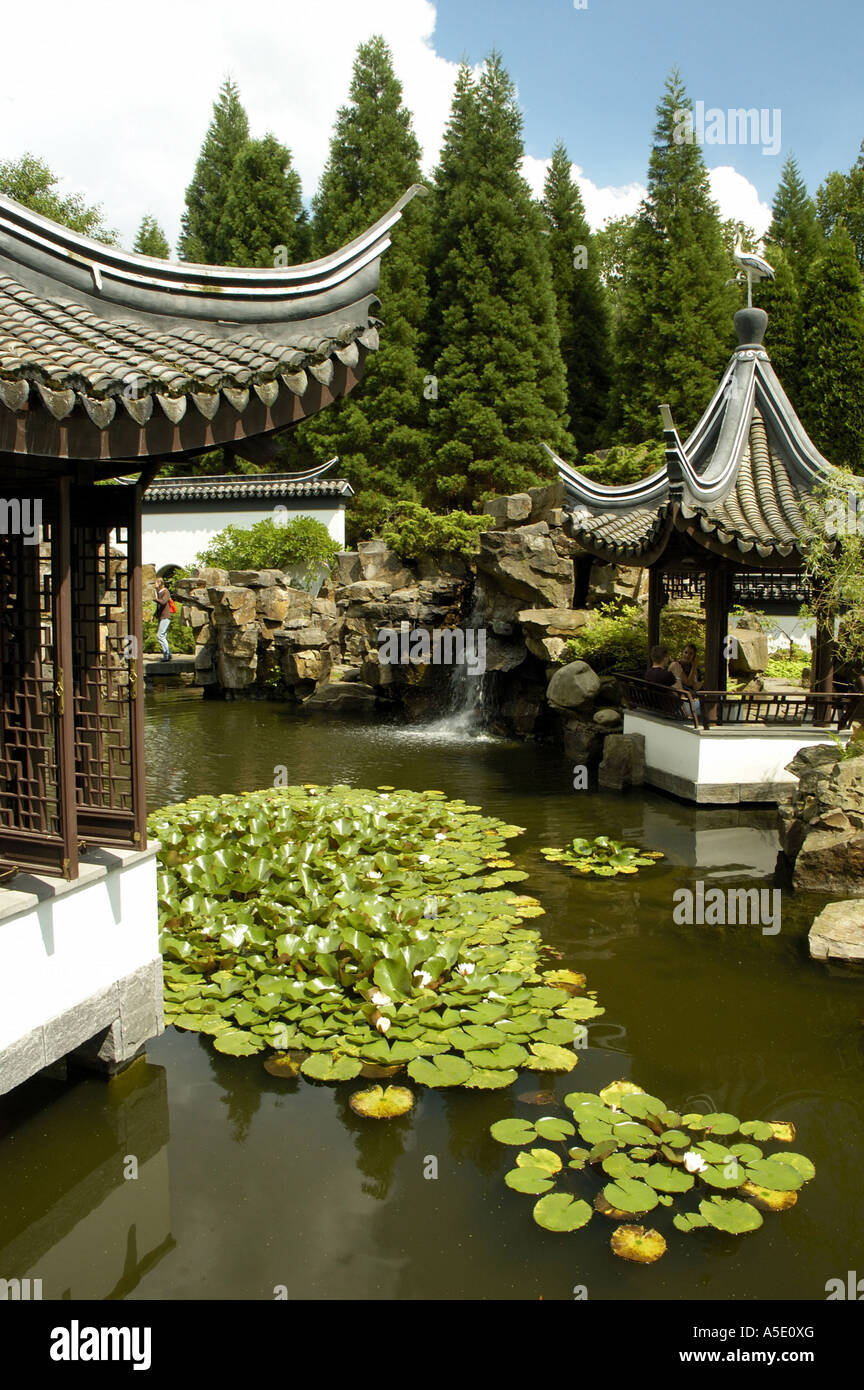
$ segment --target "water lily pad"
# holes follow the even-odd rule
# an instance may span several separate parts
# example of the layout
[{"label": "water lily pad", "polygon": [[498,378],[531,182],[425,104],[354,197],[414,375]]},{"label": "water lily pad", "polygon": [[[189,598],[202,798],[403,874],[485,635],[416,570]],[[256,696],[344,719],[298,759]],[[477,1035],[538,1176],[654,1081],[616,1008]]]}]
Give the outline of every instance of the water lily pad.
[{"label": "water lily pad", "polygon": [[379,1086],[374,1086],[354,1093],[349,1097],[349,1104],[354,1112],[364,1117],[377,1119],[390,1118],[406,1114],[413,1108],[415,1101],[414,1093],[408,1088],[389,1085],[386,1089]]},{"label": "water lily pad", "polygon": [[504,1179],[507,1186],[518,1192],[530,1194],[539,1194],[551,1191],[554,1185],[547,1172],[539,1168],[524,1166],[520,1166],[506,1173]]},{"label": "water lily pad", "polygon": [[599,1162],[601,1162],[611,1154],[619,1149],[619,1145],[617,1140],[613,1138],[609,1138],[593,1145],[589,1152],[588,1161],[593,1164]]},{"label": "water lily pad", "polygon": [[634,1083],[624,1080],[620,1080],[609,1084],[599,1092],[600,1098],[608,1105],[620,1105],[622,1096],[626,1095],[645,1094],[644,1089]]},{"label": "water lily pad", "polygon": [[751,1203],[735,1198],[731,1199],[715,1197],[700,1202],[699,1211],[708,1224],[718,1230],[734,1234],[748,1233],[760,1228],[763,1223],[762,1215]]},{"label": "water lily pad", "polygon": [[769,1140],[773,1137],[773,1129],[770,1123],[763,1121],[748,1121],[741,1124],[740,1129],[741,1134],[763,1142]]},{"label": "water lily pad", "polygon": [[494,1090],[504,1089],[517,1081],[519,1073],[515,1069],[505,1070],[491,1070],[474,1067],[469,1078],[464,1084],[469,1089]]},{"label": "water lily pad", "polygon": [[633,1118],[643,1119],[649,1116],[658,1116],[666,1110],[665,1104],[656,1097],[645,1093],[635,1093],[633,1094],[623,1094],[618,1101],[612,1102],[623,1112]]},{"label": "water lily pad", "polygon": [[571,1232],[581,1228],[590,1221],[592,1214],[591,1208],[587,1202],[565,1193],[550,1193],[535,1204],[533,1213],[536,1223],[548,1231],[559,1232]]},{"label": "water lily pad", "polygon": [[585,975],[565,969],[544,972],[543,977],[550,985],[559,987],[572,994],[584,988],[587,982]]},{"label": "water lily pad", "polygon": [[404,1069],[404,1064],[394,1065],[382,1065],[372,1062],[364,1062],[359,1073],[360,1076],[365,1079],[389,1079]]},{"label": "water lily pad", "polygon": [[660,1143],[666,1145],[674,1150],[683,1150],[689,1148],[692,1141],[691,1136],[680,1130],[673,1129],[661,1132],[660,1137]]},{"label": "water lily pad", "polygon": [[656,1230],[632,1225],[622,1225],[613,1232],[610,1241],[611,1249],[616,1256],[629,1261],[644,1264],[655,1263],[665,1254],[667,1247],[664,1237]]},{"label": "water lily pad", "polygon": [[479,1049],[465,1053],[465,1059],[471,1066],[488,1070],[509,1070],[523,1065],[528,1057],[528,1053],[521,1045],[511,1042],[507,1042],[494,1049]]},{"label": "water lily pad", "polygon": [[546,1148],[533,1148],[525,1152],[518,1154],[516,1158],[517,1166],[539,1168],[550,1176],[561,1171],[563,1164],[562,1160],[558,1154]]},{"label": "water lily pad", "polygon": [[214,1035],[214,1048],[221,1053],[232,1056],[249,1056],[264,1050],[267,1045],[262,1039],[244,1030],[229,1028]]},{"label": "water lily pad", "polygon": [[575,1126],[567,1120],[552,1116],[542,1116],[535,1123],[538,1134],[543,1138],[550,1141],[561,1141],[575,1135],[576,1131]]},{"label": "water lily pad", "polygon": [[802,1186],[806,1179],[796,1167],[786,1164],[784,1155],[760,1159],[747,1165],[745,1177],[763,1187],[777,1191],[789,1191],[796,1190]]},{"label": "water lily pad", "polygon": [[805,1182],[812,1180],[815,1176],[816,1171],[815,1166],[809,1158],[804,1155],[792,1152],[782,1152],[775,1156],[783,1165],[790,1166],[798,1172]]},{"label": "water lily pad", "polygon": [[358,1058],[317,1052],[305,1059],[301,1066],[302,1074],[310,1079],[331,1082],[349,1080],[358,1076],[362,1069],[362,1064]]},{"label": "water lily pad", "polygon": [[657,1195],[653,1188],[646,1183],[629,1178],[622,1178],[605,1186],[602,1193],[611,1207],[626,1213],[639,1214],[653,1210],[657,1204]]},{"label": "water lily pad", "polygon": [[465,1084],[472,1072],[472,1066],[465,1058],[449,1053],[436,1055],[431,1058],[418,1057],[408,1064],[407,1070],[412,1079],[427,1086],[439,1088]]},{"label": "water lily pad", "polygon": [[715,1135],[727,1135],[738,1132],[740,1125],[739,1119],[733,1115],[725,1112],[714,1112],[703,1115],[702,1120],[704,1126],[707,1131]]},{"label": "water lily pad", "polygon": [[771,1190],[748,1180],[742,1186],[740,1190],[742,1194],[747,1196],[760,1210],[775,1212],[787,1210],[796,1204],[798,1200],[798,1192],[789,1190]]},{"label": "water lily pad", "polygon": [[682,1168],[655,1162],[648,1165],[644,1175],[644,1181],[657,1191],[663,1193],[682,1193],[690,1190],[694,1184],[695,1178]]},{"label": "water lily pad", "polygon": [[795,1141],[796,1136],[796,1128],[794,1124],[790,1122],[770,1121],[772,1136],[778,1142],[790,1143]]},{"label": "water lily pad", "polygon": [[589,1152],[583,1148],[577,1147],[573,1147],[568,1150],[569,1161],[568,1166],[572,1169],[581,1171],[589,1160]]},{"label": "water lily pad", "polygon": [[695,1229],[708,1227],[708,1223],[703,1216],[695,1212],[683,1213],[676,1214],[673,1218],[673,1223],[676,1228],[683,1232],[689,1232]]},{"label": "water lily pad", "polygon": [[494,1123],[490,1128],[490,1133],[495,1140],[505,1145],[522,1146],[527,1145],[537,1138],[537,1132],[533,1123],[521,1118],[507,1118]]},{"label": "water lily pad", "polygon": [[566,1073],[572,1070],[576,1066],[579,1059],[573,1052],[566,1048],[549,1043],[538,1042],[529,1044],[531,1055],[526,1058],[524,1064],[528,1069],[558,1073]]}]

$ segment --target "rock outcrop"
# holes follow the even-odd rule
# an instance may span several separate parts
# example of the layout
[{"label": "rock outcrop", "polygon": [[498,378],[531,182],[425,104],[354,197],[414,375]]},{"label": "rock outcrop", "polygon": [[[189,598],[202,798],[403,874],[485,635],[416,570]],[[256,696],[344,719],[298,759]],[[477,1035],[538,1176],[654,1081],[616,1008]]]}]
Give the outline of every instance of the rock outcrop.
[{"label": "rock outcrop", "polygon": [[787,768],[800,779],[782,826],[782,846],[777,868],[790,877],[797,890],[864,896],[864,747],[857,756],[843,757],[836,744],[820,744],[801,750]]},{"label": "rock outcrop", "polygon": [[809,933],[809,948],[811,957],[818,959],[836,960],[849,963],[864,964],[864,901],[858,900],[830,903],[815,919]]}]

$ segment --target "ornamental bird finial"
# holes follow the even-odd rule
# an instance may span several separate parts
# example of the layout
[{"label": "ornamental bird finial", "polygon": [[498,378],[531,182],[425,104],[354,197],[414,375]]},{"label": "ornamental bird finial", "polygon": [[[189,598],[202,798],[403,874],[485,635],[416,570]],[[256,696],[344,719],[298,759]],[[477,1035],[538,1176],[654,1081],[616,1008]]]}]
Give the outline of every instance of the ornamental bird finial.
[{"label": "ornamental bird finial", "polygon": [[736,262],[746,273],[748,289],[748,308],[752,308],[752,286],[753,280],[769,279],[773,280],[776,276],[773,267],[758,254],[743,251],[742,239],[739,232],[733,254]]}]

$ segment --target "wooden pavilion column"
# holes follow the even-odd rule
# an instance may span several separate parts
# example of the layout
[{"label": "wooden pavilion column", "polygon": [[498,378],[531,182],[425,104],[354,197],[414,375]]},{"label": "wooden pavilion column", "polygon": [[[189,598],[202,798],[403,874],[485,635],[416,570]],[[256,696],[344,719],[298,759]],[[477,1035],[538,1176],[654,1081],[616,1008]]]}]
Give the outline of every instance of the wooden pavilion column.
[{"label": "wooden pavilion column", "polygon": [[660,623],[661,611],[664,604],[664,594],[662,580],[662,574],[659,568],[652,565],[649,570],[648,617],[648,640],[649,660],[651,649],[660,642]]},{"label": "wooden pavilion column", "polygon": [[724,691],[727,687],[727,670],[726,639],[728,632],[728,588],[726,567],[717,567],[706,570],[704,603],[705,613],[705,688],[709,691]]}]

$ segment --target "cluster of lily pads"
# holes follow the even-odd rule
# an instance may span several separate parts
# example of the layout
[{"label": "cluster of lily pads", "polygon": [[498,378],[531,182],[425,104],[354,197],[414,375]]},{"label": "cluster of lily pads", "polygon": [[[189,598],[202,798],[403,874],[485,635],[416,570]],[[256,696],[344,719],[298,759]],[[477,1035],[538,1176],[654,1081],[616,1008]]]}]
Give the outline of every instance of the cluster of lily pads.
[{"label": "cluster of lily pads", "polygon": [[[576,972],[544,968],[540,933],[525,922],[543,912],[537,901],[507,886],[525,878],[507,854],[507,840],[523,832],[439,792],[306,785],[192,800],[154,813],[148,827],[160,843],[159,902],[167,1023],[211,1036],[216,1051],[238,1057],[269,1051],[268,1072],[326,1082],[391,1076],[404,1067],[413,1081],[431,1087],[503,1088],[513,1083],[521,1070],[567,1073],[576,1065],[575,1029],[603,1012]],[[404,1088],[375,1086],[351,1099],[359,1114],[396,1115],[411,1107],[412,1093]]]},{"label": "cluster of lily pads", "polygon": [[644,851],[605,836],[598,836],[594,840],[578,837],[573,839],[569,848],[543,847],[541,852],[548,861],[565,864],[580,873],[604,877],[636,874],[640,867],[648,867],[664,857],[660,851]]},{"label": "cluster of lily pads", "polygon": [[[736,1235],[758,1230],[763,1224],[762,1211],[779,1212],[796,1205],[798,1190],[815,1175],[815,1167],[806,1156],[785,1150],[766,1155],[760,1145],[768,1142],[793,1143],[796,1129],[788,1122],[746,1121],[728,1113],[679,1114],[632,1082],[616,1081],[599,1093],[573,1092],[563,1099],[574,1121],[547,1115],[533,1122],[520,1118],[504,1119],[490,1126],[493,1139],[521,1150],[504,1180],[512,1190],[537,1196],[533,1218],[543,1229],[566,1233],[585,1226],[596,1212],[621,1222],[672,1205],[675,1200],[691,1193],[691,1210],[675,1213],[672,1224],[683,1233],[706,1227]],[[657,1230],[625,1224],[617,1228],[610,1241],[615,1254],[638,1263],[655,1263],[666,1251],[666,1238]],[[608,1179],[590,1202],[572,1192],[554,1190],[556,1181],[569,1171]],[[581,1146],[570,1146],[578,1130]]]}]

